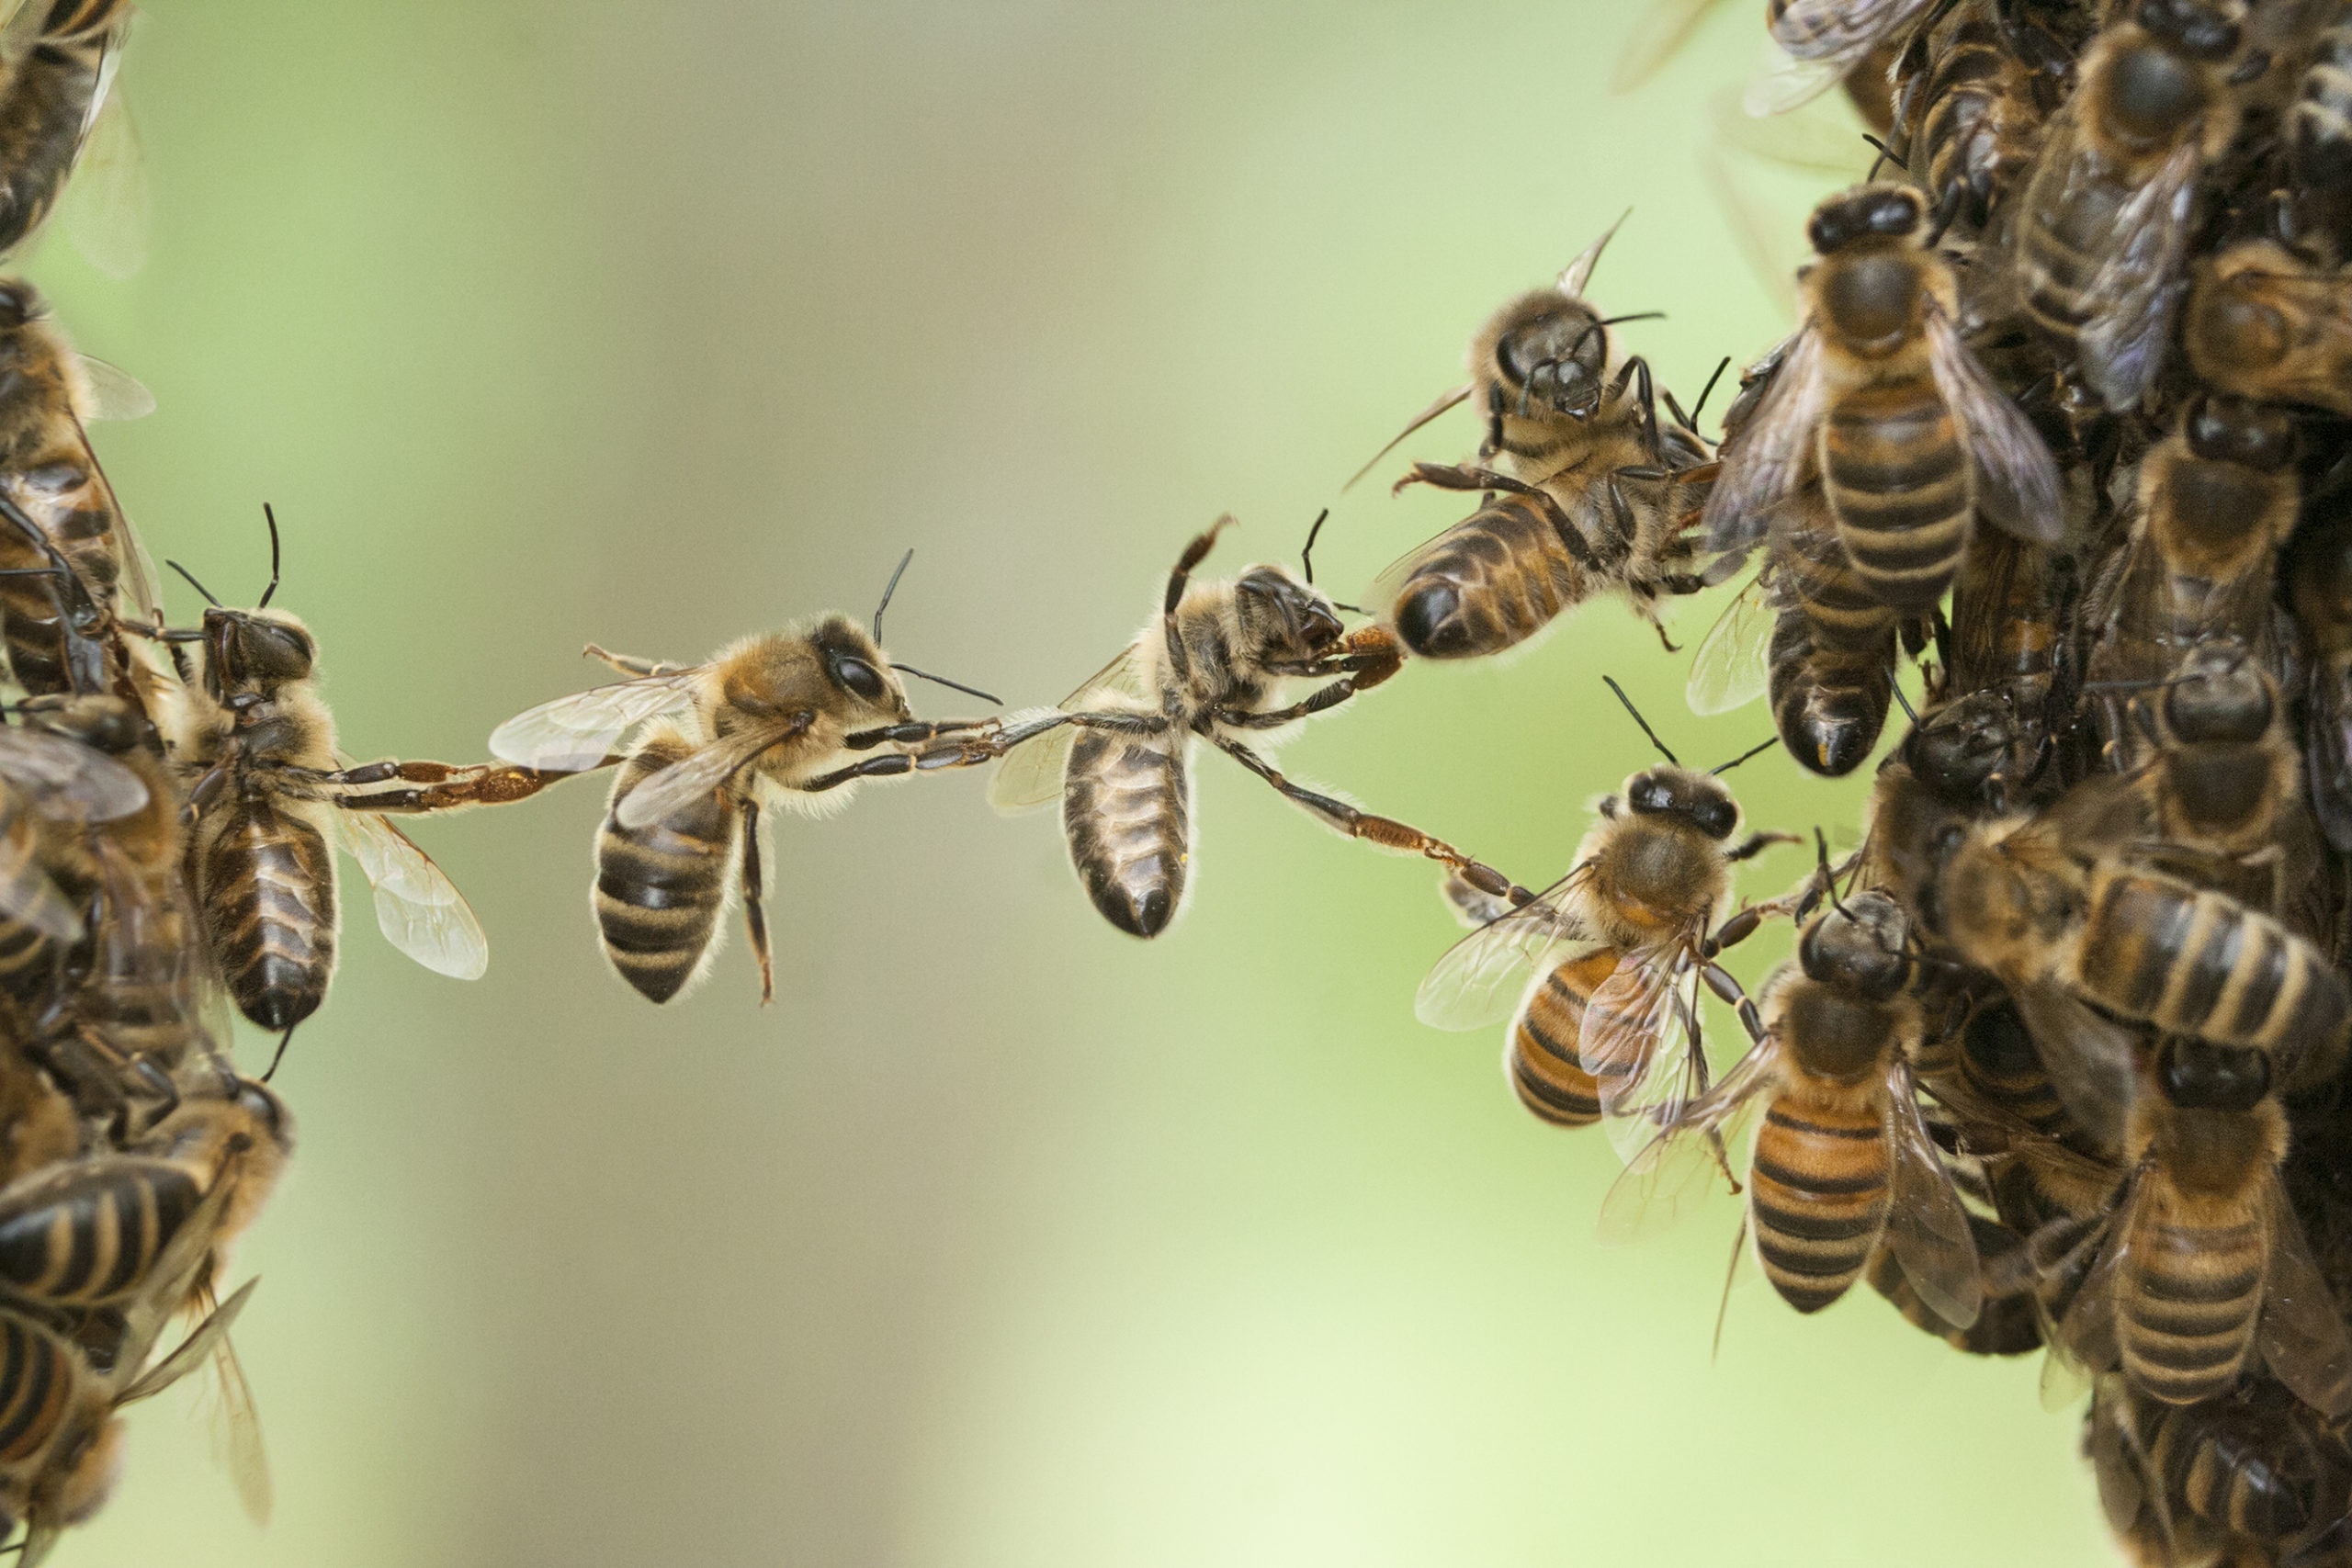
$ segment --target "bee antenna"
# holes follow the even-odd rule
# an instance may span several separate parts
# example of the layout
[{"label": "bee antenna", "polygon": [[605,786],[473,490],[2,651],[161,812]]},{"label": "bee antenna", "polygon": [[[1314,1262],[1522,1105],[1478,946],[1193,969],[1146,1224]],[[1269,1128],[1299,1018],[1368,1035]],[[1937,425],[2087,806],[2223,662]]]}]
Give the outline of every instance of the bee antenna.
[{"label": "bee antenna", "polygon": [[1311,527],[1301,554],[1302,566],[1306,585],[1313,586],[1314,581],[1311,561],[1311,553],[1320,531],[1329,515],[1329,509],[1326,506],[1318,514]]},{"label": "bee antenna", "polygon": [[1899,169],[1908,172],[1907,164],[1894,154],[1886,143],[1874,135],[1864,131],[1861,138],[1876,151],[1878,155],[1866,177],[1866,182],[1875,180],[1881,165],[1891,163]]},{"label": "bee antenna", "polygon": [[1573,357],[1589,336],[1596,332],[1618,324],[1649,319],[1665,319],[1666,311],[1654,310],[1597,320],[1581,330],[1563,358]]},{"label": "bee antenna", "polygon": [[1901,690],[1899,682],[1891,683],[1892,694],[1915,727],[1919,723],[1919,716]]},{"label": "bee antenna", "polygon": [[899,673],[912,675],[973,696],[998,706],[1002,706],[1002,699],[994,695],[951,680],[930,673],[904,663],[893,660],[890,667]]},{"label": "bee antenna", "polygon": [[264,510],[271,544],[271,574],[268,584],[256,605],[256,609],[266,609],[273,597],[280,581],[280,537],[271,504],[265,502]]},{"label": "bee antenna", "polygon": [[219,607],[221,603],[183,566],[176,561],[167,558],[165,564],[185,580],[212,606]]},{"label": "bee antenna", "polygon": [[259,1081],[265,1084],[270,1082],[279,1066],[298,1024],[288,1027],[281,1036],[267,1069],[261,1077]]},{"label": "bee antenna", "polygon": [[1692,408],[1688,418],[1683,422],[1686,427],[1695,432],[1698,419],[1705,405],[1731,362],[1730,356],[1726,355],[1722,358],[1706,383],[1697,402]]},{"label": "bee antenna", "polygon": [[1709,776],[1715,776],[1731,770],[1778,744],[1780,739],[1777,734],[1732,760],[1712,770]]},{"label": "bee antenna", "polygon": [[1818,873],[1830,905],[1840,914],[1851,918],[1850,913],[1841,902],[1837,885],[1837,879],[1831,868],[1825,834],[1822,829],[1816,824],[1814,829],[1817,852]]},{"label": "bee antenna", "polygon": [[1613,679],[1604,674],[1601,679],[1625,708],[1653,744],[1667,759],[1671,765],[1679,767],[1679,760],[1658,737],[1649,724]]},{"label": "bee antenna", "polygon": [[880,631],[883,615],[899,581],[911,559],[914,550],[910,547],[901,558],[887,586],[872,619],[872,638],[878,645],[880,641]]}]

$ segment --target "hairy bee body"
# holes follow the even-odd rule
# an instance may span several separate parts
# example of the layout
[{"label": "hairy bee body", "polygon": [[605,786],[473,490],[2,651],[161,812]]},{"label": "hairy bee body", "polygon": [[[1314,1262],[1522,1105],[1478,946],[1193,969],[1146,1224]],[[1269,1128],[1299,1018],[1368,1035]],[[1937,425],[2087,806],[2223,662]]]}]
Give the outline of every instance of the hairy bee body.
[{"label": "hairy bee body", "polygon": [[1419,657],[1438,659],[1480,657],[1506,650],[1536,635],[1564,611],[1594,592],[1590,572],[1569,550],[1542,498],[1507,491],[1494,494],[1475,513],[1421,547],[1401,577],[1393,601],[1397,636]]},{"label": "hairy bee body", "polygon": [[1617,970],[1622,958],[1617,951],[1604,946],[1565,962],[1544,976],[1528,996],[1513,1026],[1506,1052],[1505,1070],[1521,1103],[1534,1115],[1556,1125],[1574,1128],[1590,1125],[1601,1120],[1604,1078],[1620,1079],[1631,1073],[1631,1062],[1601,1062],[1591,1071],[1583,1064],[1577,1045],[1595,994]]},{"label": "hairy bee body", "polygon": [[686,756],[694,748],[673,728],[654,733],[619,770],[595,842],[591,901],[605,955],[617,972],[642,994],[656,1002],[669,1000],[696,977],[715,952],[712,940],[727,903],[740,850],[741,802],[729,792],[715,791],[646,829],[624,829],[613,815],[619,803],[646,778]]},{"label": "hairy bee body", "polygon": [[338,916],[333,852],[320,821],[329,806],[259,796],[237,800],[201,818],[189,849],[189,880],[199,891],[198,909],[226,984],[243,1014],[265,1029],[285,1031],[311,1015],[322,1003],[335,961]]},{"label": "hairy bee body", "polygon": [[2035,136],[2044,117],[2031,64],[2017,56],[1986,0],[1968,0],[1914,39],[1903,62],[1906,79],[1898,99],[1897,126],[1905,135],[1898,151],[1941,208],[1950,205],[1963,232],[1980,231],[1990,220],[1993,200],[2030,166]]},{"label": "hairy bee body", "polygon": [[1188,878],[1192,792],[1182,747],[1159,738],[1098,731],[1080,735],[1072,741],[1063,799],[1063,821],[1072,863],[1097,910],[1122,930],[1148,935],[1164,929],[1182,907]]},{"label": "hairy bee body", "polygon": [[62,1306],[92,1307],[122,1300],[139,1290],[172,1236],[197,1209],[205,1192],[205,1173],[177,1162],[128,1156],[106,1156],[61,1167],[0,1192],[0,1284],[21,1296]]},{"label": "hairy bee body", "polygon": [[1825,1093],[1792,1075],[1792,1081],[1766,1109],[1758,1131],[1749,1180],[1750,1212],[1763,1270],[1781,1297],[1800,1312],[1815,1312],[1838,1300],[1860,1275],[1887,1218],[1891,1176],[1883,1103],[1831,1088]]},{"label": "hairy bee body", "polygon": [[1848,561],[1833,525],[1791,526],[1775,536],[1774,568],[1781,603],[1768,649],[1768,693],[1776,728],[1786,748],[1803,766],[1826,776],[1842,776],[1859,766],[1877,742],[1891,706],[1897,632],[1896,615],[1884,604],[1864,575]]}]

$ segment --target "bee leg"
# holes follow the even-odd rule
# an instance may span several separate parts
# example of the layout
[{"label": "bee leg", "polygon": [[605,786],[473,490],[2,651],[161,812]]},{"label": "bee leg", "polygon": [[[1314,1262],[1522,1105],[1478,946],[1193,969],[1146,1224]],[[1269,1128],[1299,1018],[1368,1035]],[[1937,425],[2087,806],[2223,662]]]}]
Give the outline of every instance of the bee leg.
[{"label": "bee leg", "polygon": [[1211,731],[1209,737],[1218,747],[1289,799],[1351,838],[1367,840],[1383,847],[1421,855],[1448,865],[1464,883],[1489,896],[1508,898],[1515,907],[1532,903],[1535,895],[1511,882],[1500,873],[1476,861],[1453,847],[1405,823],[1363,812],[1350,804],[1293,784],[1239,740]]},{"label": "bee leg", "polygon": [[1206,558],[1220,533],[1235,521],[1229,513],[1218,518],[1210,528],[1192,540],[1170,575],[1163,602],[1163,632],[1172,671],[1179,681],[1190,677],[1190,657],[1178,634],[1175,613],[1188,585],[1190,573]]},{"label": "bee leg", "polygon": [[982,719],[910,722],[850,733],[842,738],[842,748],[848,750],[866,750],[881,744],[911,745],[930,741],[943,735],[977,730],[997,721]]},{"label": "bee leg", "polygon": [[627,677],[640,678],[678,673],[687,667],[673,665],[660,661],[611,653],[592,643],[583,647],[582,657],[595,658]]},{"label": "bee leg", "polygon": [[1725,858],[1736,863],[1750,858],[1764,849],[1779,843],[1800,843],[1804,841],[1801,836],[1784,832],[1772,831],[1753,834],[1740,844],[1725,851]]},{"label": "bee leg", "polygon": [[1498,382],[1490,384],[1487,396],[1487,434],[1477,455],[1482,458],[1489,457],[1501,449],[1503,441],[1502,420],[1502,390]]},{"label": "bee leg", "polygon": [[1734,976],[1711,960],[1702,964],[1700,974],[1707,987],[1717,998],[1734,1008],[1741,1024],[1753,1042],[1762,1043],[1764,1031],[1757,1007]]},{"label": "bee leg", "polygon": [[1170,722],[1164,715],[1131,713],[1090,713],[1055,712],[962,740],[930,748],[912,755],[914,769],[924,772],[981,765],[999,759],[1019,746],[1065,724],[1131,734],[1160,734]]},{"label": "bee leg", "polygon": [[761,972],[763,1006],[773,1004],[773,972],[771,949],[763,904],[764,883],[759,831],[761,808],[754,803],[743,813],[741,883],[749,938]]},{"label": "bee leg", "polygon": [[1564,546],[1578,563],[1589,570],[1600,570],[1600,563],[1589,542],[1549,493],[1535,486],[1487,469],[1422,462],[1392,488],[1392,494],[1413,483],[1427,483],[1438,488],[1459,491],[1504,491],[1531,498],[1544,510]]},{"label": "bee leg", "polygon": [[1367,688],[1385,680],[1402,665],[1393,655],[1385,664],[1375,665],[1362,672],[1349,675],[1312,694],[1308,697],[1285,708],[1263,713],[1223,707],[1215,710],[1215,719],[1219,724],[1241,729],[1272,729],[1332,708]]},{"label": "bee leg", "polygon": [[[624,759],[616,753],[582,770],[543,770],[505,763],[456,765],[435,761],[383,761],[334,772],[283,767],[270,771],[330,794],[336,805],[346,809],[412,814],[479,806],[505,805],[526,798],[564,779],[620,763]],[[331,795],[334,791],[395,780],[428,786],[350,795]]]},{"label": "bee leg", "polygon": [[917,758],[911,753],[895,752],[868,759],[804,781],[795,787],[806,793],[821,793],[865,777],[894,776],[917,771]]},{"label": "bee leg", "polygon": [[279,1066],[299,1023],[288,1027],[281,1035],[268,1067],[261,1077],[260,1081],[266,1084],[271,1081]]}]

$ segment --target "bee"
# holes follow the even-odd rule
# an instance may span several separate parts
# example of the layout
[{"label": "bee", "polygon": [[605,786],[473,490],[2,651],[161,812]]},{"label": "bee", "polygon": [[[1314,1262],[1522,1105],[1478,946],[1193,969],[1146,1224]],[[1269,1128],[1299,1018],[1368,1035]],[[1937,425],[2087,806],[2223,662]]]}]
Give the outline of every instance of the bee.
[{"label": "bee", "polygon": [[2045,29],[2009,14],[2011,7],[1993,0],[1965,0],[1912,32],[1897,64],[1894,152],[1934,197],[1937,228],[1971,236],[1984,231],[1997,194],[2015,186],[2030,165],[2045,117],[2056,103],[2059,74],[2071,63],[2063,43]]},{"label": "bee", "polygon": [[2187,0],[2143,0],[2101,30],[2082,62],[2080,85],[2052,117],[2045,144],[2021,192],[2014,232],[2013,256],[2026,317],[2079,367],[2085,381],[2114,410],[2137,405],[2162,365],[2179,294],[2199,171],[2220,157],[2235,134],[2242,114],[2229,81],[2241,58],[2243,6]]},{"label": "bee", "polygon": [[2043,1347],[2037,1305],[2027,1280],[2018,1280],[1997,1288],[1996,1281],[2018,1273],[2025,1240],[2006,1225],[1972,1213],[1967,1217],[1982,1275],[1980,1309],[1975,1322],[1963,1327],[1950,1323],[1922,1296],[1895,1252],[1883,1241],[1871,1254],[1864,1278],[1908,1322],[1967,1354],[2007,1357],[2026,1354]]},{"label": "bee", "polygon": [[2110,688],[2098,708],[2102,736],[2116,746],[2115,762],[2127,767],[2143,759],[2144,749],[2118,714],[2114,688],[2165,679],[2188,653],[2219,635],[2245,636],[2256,657],[2267,660],[2275,646],[2268,610],[2277,554],[2295,526],[2301,489],[2295,467],[2298,445],[2294,422],[2281,410],[2226,395],[2193,401],[2177,428],[2142,459],[2129,535],[2100,569],[2085,595],[2084,619],[2093,632],[2085,669],[2092,682]]},{"label": "bee", "polygon": [[2181,337],[2196,376],[2217,391],[2324,409],[2352,416],[2352,297],[2341,274],[2307,265],[2274,241],[2243,240],[2198,264]]},{"label": "bee", "polygon": [[2018,728],[2011,705],[1996,693],[1979,692],[1947,699],[1920,717],[1878,770],[1866,818],[1870,828],[1863,850],[1863,881],[1896,897],[1921,931],[1937,934],[1944,926],[1939,881],[1945,862],[1973,822],[2006,807],[2011,784],[2005,771],[2017,752]]},{"label": "bee", "polygon": [[2277,1179],[2289,1142],[2285,1115],[2273,1099],[2256,1097],[2256,1079],[2232,1070],[2217,1085],[2167,1047],[2154,1077],[2132,1102],[2126,1140],[2127,1177],[2117,1205],[2099,1234],[2096,1258],[2052,1337],[2066,1358],[2093,1373],[2119,1366],[2132,1390],[2165,1404],[2189,1405],[2227,1395],[2258,1350],[2270,1372],[2298,1398],[2333,1421],[2352,1413],[2352,1347]]},{"label": "bee", "polygon": [[1756,1043],[1740,1063],[1634,1156],[1603,1201],[1603,1235],[1632,1235],[1678,1216],[1692,1186],[1718,1167],[1727,1135],[1749,1112],[1762,1107],[1747,1181],[1747,1216],[1765,1273],[1781,1297],[1802,1314],[1816,1312],[1838,1300],[1860,1276],[1882,1238],[1918,1298],[1942,1321],[1964,1330],[1977,1320],[1983,1299],[1982,1273],[1970,1219],[1921,1120],[1911,1073],[1924,1029],[1919,1005],[1907,992],[1914,976],[1906,919],[1894,900],[1871,890],[1837,901],[1805,924],[1795,964],[1775,974],[1747,1022]]},{"label": "bee", "polygon": [[2284,575],[2292,607],[2309,642],[2304,692],[2303,761],[2311,807],[2329,843],[2339,852],[2352,853],[2352,491],[2337,490],[2315,501],[2290,547]]},{"label": "bee", "polygon": [[[1192,858],[1192,761],[1195,739],[1205,739],[1313,817],[1348,837],[1442,862],[1480,893],[1524,902],[1531,896],[1498,873],[1417,829],[1293,782],[1272,767],[1248,740],[1329,710],[1395,674],[1403,658],[1388,633],[1374,626],[1346,635],[1331,601],[1277,565],[1255,565],[1235,579],[1193,585],[1189,578],[1232,520],[1228,515],[1190,543],[1169,577],[1159,613],[1112,662],[1053,710],[1016,718],[980,741],[938,750],[922,765],[959,765],[1004,755],[988,795],[999,810],[1019,812],[1059,798],[1071,863],[1098,912],[1122,931],[1147,940],[1165,931],[1183,907]],[[1329,682],[1296,702],[1281,702],[1283,680]]]},{"label": "bee", "polygon": [[2030,1031],[2014,1000],[1997,990],[1972,1005],[1960,1029],[1947,1039],[1931,1043],[1916,1063],[1922,1081],[1951,1108],[1982,1112],[2052,1141],[2064,1140],[2072,1127],[2065,1107],[2050,1079]]},{"label": "bee", "polygon": [[117,58],[134,9],[128,0],[18,0],[0,28],[0,254],[13,250],[37,228],[52,209],[106,110],[119,112],[119,100],[111,91]]},{"label": "bee", "polygon": [[1727,446],[1702,516],[1708,548],[1727,553],[1752,546],[1797,487],[1815,471],[1849,565],[1880,603],[1900,613],[1926,615],[1939,600],[1956,572],[1976,513],[2032,543],[2056,544],[2061,533],[2058,476],[2047,446],[1962,344],[1957,326],[1957,286],[1950,265],[1924,246],[1925,215],[1917,191],[1872,184],[1831,198],[1815,209],[1808,233],[1822,260],[1805,275],[1805,316],[1747,424]]},{"label": "bee", "polygon": [[1668,762],[1630,776],[1620,794],[1602,797],[1568,875],[1543,893],[1479,927],[1440,959],[1418,989],[1416,1011],[1423,1022],[1449,1030],[1478,1029],[1510,1015],[1505,1069],[1522,1103],[1544,1121],[1571,1128],[1606,1120],[1612,1143],[1628,1156],[1705,1088],[1705,1062],[1696,1032],[1698,984],[1736,989],[1713,961],[1721,951],[1749,935],[1770,912],[1759,906],[1723,921],[1734,865],[1792,836],[1760,831],[1735,843],[1740,808],[1717,776],[1745,756],[1704,774],[1683,767],[1634,714]]},{"label": "bee", "polygon": [[46,997],[64,953],[87,934],[80,908],[62,891],[51,873],[52,852],[44,843],[79,825],[116,821],[151,806],[149,782],[119,762],[73,739],[42,728],[17,727],[0,730],[0,987],[28,1002]]},{"label": "bee", "polygon": [[1510,300],[1480,330],[1468,353],[1471,379],[1419,417],[1397,440],[1459,400],[1473,400],[1487,422],[1478,467],[1420,464],[1400,483],[1487,493],[1481,508],[1389,566],[1370,595],[1381,623],[1414,655],[1435,659],[1483,658],[1525,642],[1566,611],[1613,590],[1656,625],[1658,595],[1698,591],[1683,515],[1704,493],[1695,474],[1711,457],[1687,415],[1662,425],[1648,364],[1639,356],[1619,359],[1608,328],[1640,316],[1604,318],[1582,293],[1614,227],[1564,271],[1556,286]]},{"label": "bee", "polygon": [[2122,1377],[2101,1378],[2092,1404],[2092,1432],[2086,1443],[2097,1468],[2103,1504],[2120,1535],[2150,1535],[2166,1561],[2215,1560],[2224,1534],[2287,1544],[2342,1514],[2346,1503],[2346,1458],[2341,1445],[2312,1427],[2307,1416],[2272,1384],[2258,1383],[2232,1396],[2187,1406],[2167,1404],[2138,1396]]},{"label": "bee", "polygon": [[1935,0],[1768,0],[1770,34],[1791,61],[1767,70],[1749,85],[1744,100],[1748,113],[1760,118],[1795,107],[1843,81],[1867,118],[1883,130],[1893,115],[1884,78],[1914,23],[1931,10]]},{"label": "bee", "polygon": [[2322,17],[2294,101],[2287,114],[2287,176],[2281,215],[2287,238],[2327,265],[2337,265],[2352,254],[2352,10],[2330,0],[2320,7]]},{"label": "bee", "polygon": [[[605,954],[618,976],[654,1003],[668,1001],[701,977],[717,953],[719,914],[740,886],[765,1002],[773,1000],[773,968],[762,902],[761,816],[772,805],[812,815],[845,803],[860,780],[914,772],[913,745],[978,727],[979,720],[915,721],[899,676],[922,672],[887,659],[878,643],[881,617],[899,579],[894,575],[869,633],[841,615],[732,643],[703,664],[681,666],[586,649],[628,679],[537,706],[501,724],[490,739],[493,755],[555,775],[606,766],[626,734],[639,731],[633,750],[621,762],[596,840],[591,901]],[[924,676],[993,703],[995,699],[952,682]]]}]

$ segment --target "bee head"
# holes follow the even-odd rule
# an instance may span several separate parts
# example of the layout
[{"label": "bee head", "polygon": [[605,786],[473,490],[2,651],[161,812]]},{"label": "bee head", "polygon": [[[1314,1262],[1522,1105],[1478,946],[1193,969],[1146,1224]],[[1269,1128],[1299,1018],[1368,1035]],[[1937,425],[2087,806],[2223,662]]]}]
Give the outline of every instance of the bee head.
[{"label": "bee head", "polygon": [[15,331],[45,314],[45,307],[40,296],[29,283],[20,278],[0,279],[0,331]]},{"label": "bee head", "polygon": [[202,622],[204,644],[208,652],[208,676],[220,696],[310,679],[314,671],[317,651],[314,639],[296,616],[281,611],[242,611],[215,606],[205,610]]},{"label": "bee head", "polygon": [[909,717],[910,712],[902,687],[883,653],[863,627],[844,616],[833,615],[823,620],[808,636],[828,684],[853,703],[899,719]]},{"label": "bee head", "polygon": [[1319,657],[1340,640],[1345,627],[1329,600],[1317,590],[1299,581],[1281,567],[1261,565],[1251,568],[1237,581],[1234,591],[1244,626],[1253,630],[1263,659],[1271,662],[1302,661]]},{"label": "bee head", "polygon": [[1921,194],[1906,186],[1883,183],[1864,186],[1827,199],[1816,207],[1808,222],[1807,237],[1818,254],[1826,256],[1860,243],[1873,240],[1906,241],[1925,229],[1926,212]]},{"label": "bee head", "polygon": [[1636,815],[1678,817],[1688,821],[1711,840],[1726,840],[1739,825],[1739,808],[1727,789],[1713,778],[1673,765],[1647,770],[1628,778],[1623,793],[1627,807]]},{"label": "bee head", "polygon": [[290,1149],[292,1142],[290,1119],[283,1101],[267,1086],[256,1079],[239,1079],[236,1104],[251,1120],[257,1132],[281,1153]]},{"label": "bee head", "polygon": [[2181,741],[2249,744],[2260,740],[2271,725],[2275,704],[2270,682],[2238,639],[2231,637],[2200,646],[2185,658],[2176,679],[2167,684],[2162,699],[2165,728]]},{"label": "bee head", "polygon": [[1522,414],[1536,407],[1557,414],[1580,414],[1598,405],[1602,394],[1609,346],[1604,324],[1597,310],[1583,300],[1554,290],[1531,295],[1509,313],[1521,316],[1499,333],[1493,351],[1491,371],[1504,391],[1507,409],[1515,399]]},{"label": "bee head", "polygon": [[1873,890],[1856,894],[1822,910],[1805,928],[1799,941],[1798,959],[1808,978],[1849,988],[1880,1002],[1891,998],[1907,985],[1913,966],[1906,944],[1908,924],[1901,908],[1885,894]]},{"label": "bee head", "polygon": [[1922,719],[1904,739],[1899,754],[1917,778],[1937,795],[1956,804],[1978,800],[2017,742],[2017,726],[2009,704],[1998,693],[1980,692],[1951,701]]},{"label": "bee head", "polygon": [[2157,1079],[2165,1099],[2179,1109],[2248,1112],[2268,1095],[2271,1084],[2271,1064],[2266,1051],[2224,1046],[2187,1036],[2166,1036],[2158,1051]]},{"label": "bee head", "polygon": [[2233,395],[2199,398],[2185,421],[2185,436],[2189,452],[2198,458],[2232,463],[2267,472],[2278,471],[2295,459],[2297,444],[2294,422],[2282,410],[2258,405]]},{"label": "bee head", "polygon": [[2223,9],[2199,0],[2142,0],[2136,17],[2140,27],[2177,54],[2208,63],[2224,61],[2236,52],[2242,38],[2239,23]]}]

